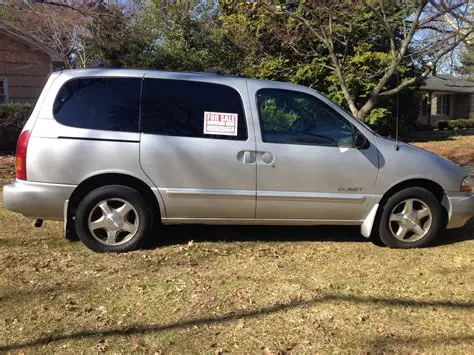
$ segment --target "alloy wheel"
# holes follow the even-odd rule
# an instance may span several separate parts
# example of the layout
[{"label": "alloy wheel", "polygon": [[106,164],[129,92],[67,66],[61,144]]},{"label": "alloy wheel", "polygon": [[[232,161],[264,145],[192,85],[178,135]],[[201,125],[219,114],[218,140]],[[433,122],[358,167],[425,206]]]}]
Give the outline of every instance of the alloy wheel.
[{"label": "alloy wheel", "polygon": [[421,239],[429,232],[432,222],[432,212],[426,203],[419,199],[411,198],[402,201],[393,208],[389,217],[389,224],[390,230],[394,237],[403,242],[415,242]]},{"label": "alloy wheel", "polygon": [[122,199],[116,198],[110,198],[99,202],[92,208],[88,218],[88,228],[94,239],[105,245],[114,246],[123,244],[131,240],[137,232],[139,227],[139,218],[136,209],[128,202]]}]

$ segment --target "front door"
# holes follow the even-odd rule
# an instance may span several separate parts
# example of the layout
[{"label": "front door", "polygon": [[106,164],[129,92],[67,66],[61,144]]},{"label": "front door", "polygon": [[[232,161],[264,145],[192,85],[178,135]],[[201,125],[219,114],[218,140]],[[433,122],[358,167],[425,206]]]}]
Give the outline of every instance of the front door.
[{"label": "front door", "polygon": [[353,141],[357,128],[351,122],[322,99],[309,93],[280,89],[254,88],[257,105],[256,109],[259,119],[256,123],[257,143],[256,161],[257,165],[257,199],[256,218],[264,220],[270,219],[277,220],[299,219],[303,223],[317,220],[321,223],[336,223],[356,224],[363,220],[376,197],[372,195],[378,171],[378,156],[376,146],[369,142],[361,149],[354,148]]},{"label": "front door", "polygon": [[[140,151],[140,162],[143,169],[159,190],[166,208],[166,222],[197,222],[204,219],[212,219],[216,222],[227,219],[253,219],[255,215],[256,191],[256,165],[249,159],[250,155],[255,149],[255,142],[252,125],[247,125],[245,113],[250,109],[244,79],[230,79],[226,81],[232,86],[209,82],[161,78],[146,77],[143,84]],[[187,74],[188,79],[193,74]]]}]

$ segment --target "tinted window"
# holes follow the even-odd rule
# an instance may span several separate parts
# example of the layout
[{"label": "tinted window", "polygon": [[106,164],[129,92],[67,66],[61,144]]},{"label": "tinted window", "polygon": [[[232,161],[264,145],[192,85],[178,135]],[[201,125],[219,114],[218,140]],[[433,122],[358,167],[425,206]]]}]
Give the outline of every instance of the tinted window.
[{"label": "tinted window", "polygon": [[[142,112],[142,131],[146,133],[175,136],[198,137],[220,139],[247,140],[247,131],[244,113],[240,96],[237,91],[227,86],[209,83],[177,80],[155,79],[145,79],[143,91]],[[204,122],[213,119],[220,121],[205,128]]]},{"label": "tinted window", "polygon": [[304,93],[284,90],[265,89],[259,91],[257,95],[260,119],[262,138],[264,142],[296,144],[311,144],[331,146],[350,146],[353,142],[353,126],[330,107],[315,97]]},{"label": "tinted window", "polygon": [[62,124],[73,127],[102,130],[133,132],[138,132],[141,79],[131,78],[82,78],[71,80],[64,84],[59,92],[54,104],[53,110],[55,119]]}]

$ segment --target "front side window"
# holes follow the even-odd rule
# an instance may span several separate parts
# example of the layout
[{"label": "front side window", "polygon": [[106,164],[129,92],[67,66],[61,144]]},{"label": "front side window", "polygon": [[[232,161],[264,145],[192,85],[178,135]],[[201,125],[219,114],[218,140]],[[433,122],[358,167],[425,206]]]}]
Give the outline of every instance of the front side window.
[{"label": "front side window", "polygon": [[161,135],[232,140],[247,140],[247,130],[245,117],[241,99],[239,93],[234,89],[224,85],[209,83],[179,80],[159,79],[145,79],[143,88],[141,130],[145,133]]},{"label": "front side window", "polygon": [[257,92],[257,97],[262,137],[263,142],[294,144],[306,144],[330,146],[352,146],[353,140],[354,127],[344,118],[327,105],[312,95],[294,91],[274,89],[264,89]]},{"label": "front side window", "polygon": [[54,117],[59,123],[69,126],[88,129],[130,132],[138,132],[140,99],[141,79],[137,78],[81,78],[79,79],[73,79],[65,83],[60,90],[54,103],[53,110]]}]

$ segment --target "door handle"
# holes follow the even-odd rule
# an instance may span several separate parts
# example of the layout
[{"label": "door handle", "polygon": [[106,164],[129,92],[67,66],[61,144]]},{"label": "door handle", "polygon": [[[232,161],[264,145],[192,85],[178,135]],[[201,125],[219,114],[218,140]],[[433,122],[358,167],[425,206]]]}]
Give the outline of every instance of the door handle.
[{"label": "door handle", "polygon": [[246,163],[251,163],[251,152],[249,151],[244,151],[243,158],[243,162]]},{"label": "door handle", "polygon": [[255,153],[250,151],[240,151],[237,155],[237,160],[244,164],[250,164],[254,162],[255,160]]},{"label": "door handle", "polygon": [[274,164],[275,160],[274,156],[271,152],[257,151],[239,151],[237,155],[237,160],[244,164],[251,164],[255,162],[257,162],[257,164],[264,165],[272,165],[274,168]]}]

